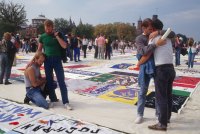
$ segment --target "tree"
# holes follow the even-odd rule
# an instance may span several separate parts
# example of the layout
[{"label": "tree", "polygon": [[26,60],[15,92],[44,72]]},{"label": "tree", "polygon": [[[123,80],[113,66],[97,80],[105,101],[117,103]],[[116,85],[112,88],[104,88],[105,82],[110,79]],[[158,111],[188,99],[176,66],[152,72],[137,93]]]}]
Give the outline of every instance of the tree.
[{"label": "tree", "polygon": [[128,23],[124,23],[116,22],[112,24],[111,23],[109,24],[102,24],[95,26],[95,28],[94,35],[96,36],[101,33],[102,34],[106,36],[107,38],[109,35],[112,40],[115,39],[124,39],[129,41],[133,41],[135,39],[136,35],[136,31],[135,27]]},{"label": "tree", "polygon": [[41,34],[45,32],[44,28],[44,24],[40,24],[37,29],[38,34]]},{"label": "tree", "polygon": [[80,37],[85,36],[87,38],[93,38],[94,29],[92,25],[88,24],[84,24],[80,23],[76,28],[74,31],[74,34],[77,35],[82,36]]},{"label": "tree", "polygon": [[6,3],[4,0],[0,2],[0,25],[1,23],[0,31],[3,32],[14,32],[20,28],[20,24],[21,25],[27,21],[26,16],[26,11],[24,10],[24,6],[19,4],[15,4],[12,2]]},{"label": "tree", "polygon": [[70,25],[70,22],[67,20],[63,18],[57,18],[53,20],[55,21],[54,22],[55,30],[56,30],[63,33],[64,34],[66,34],[72,31],[72,29]]}]

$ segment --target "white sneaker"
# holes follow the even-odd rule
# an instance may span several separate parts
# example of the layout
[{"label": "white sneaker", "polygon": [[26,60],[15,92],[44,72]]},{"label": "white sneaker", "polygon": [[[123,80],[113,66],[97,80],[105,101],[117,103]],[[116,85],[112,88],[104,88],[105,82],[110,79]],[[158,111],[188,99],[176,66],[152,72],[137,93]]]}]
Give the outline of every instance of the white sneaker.
[{"label": "white sneaker", "polygon": [[141,116],[137,116],[136,121],[135,119],[135,124],[139,124],[143,122],[143,117]]},{"label": "white sneaker", "polygon": [[50,102],[49,104],[49,108],[53,108],[55,106],[55,102]]},{"label": "white sneaker", "polygon": [[67,104],[64,104],[64,108],[68,110],[72,110],[72,108],[69,103],[65,103]]}]

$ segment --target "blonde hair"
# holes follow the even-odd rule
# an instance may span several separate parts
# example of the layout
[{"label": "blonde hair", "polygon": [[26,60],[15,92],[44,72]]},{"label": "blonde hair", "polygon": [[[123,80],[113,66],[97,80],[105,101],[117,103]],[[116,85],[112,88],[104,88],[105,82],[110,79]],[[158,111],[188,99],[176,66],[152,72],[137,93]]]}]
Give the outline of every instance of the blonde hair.
[{"label": "blonde hair", "polygon": [[11,40],[11,36],[12,38],[11,33],[7,32],[5,32],[3,36],[4,39],[7,40]]},{"label": "blonde hair", "polygon": [[34,59],[34,60],[39,59],[42,55],[45,59],[46,58],[45,54],[42,52],[37,51],[35,54]]},{"label": "blonde hair", "polygon": [[48,19],[44,21],[44,26],[51,27],[53,27],[53,21]]}]

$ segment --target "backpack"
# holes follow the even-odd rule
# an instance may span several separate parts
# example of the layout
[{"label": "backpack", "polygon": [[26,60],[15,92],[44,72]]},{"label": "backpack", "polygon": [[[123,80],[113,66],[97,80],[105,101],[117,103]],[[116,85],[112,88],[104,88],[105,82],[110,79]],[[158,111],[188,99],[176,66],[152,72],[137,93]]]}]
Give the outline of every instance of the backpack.
[{"label": "backpack", "polygon": [[[60,47],[61,51],[61,58],[64,64],[65,63],[67,62],[67,52],[66,54],[67,48],[64,48]],[[66,36],[64,36],[64,34],[60,32],[59,31],[58,36],[63,39],[67,44],[68,42]]]}]

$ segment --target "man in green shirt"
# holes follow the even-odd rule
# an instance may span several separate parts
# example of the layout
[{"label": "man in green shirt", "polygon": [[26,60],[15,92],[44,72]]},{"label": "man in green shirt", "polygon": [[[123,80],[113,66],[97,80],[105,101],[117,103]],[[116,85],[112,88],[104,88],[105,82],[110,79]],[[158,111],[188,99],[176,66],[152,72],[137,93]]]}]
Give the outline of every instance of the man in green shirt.
[{"label": "man in green shirt", "polygon": [[67,87],[66,87],[64,74],[64,70],[63,70],[61,54],[62,48],[66,48],[67,46],[67,44],[62,38],[59,34],[59,32],[54,32],[53,29],[53,21],[49,20],[46,20],[44,23],[45,33],[40,36],[39,41],[38,51],[42,51],[42,47],[44,50],[44,52],[47,57],[44,63],[45,72],[49,91],[49,97],[51,101],[50,106],[51,107],[53,107],[54,106],[56,101],[57,101],[57,97],[55,91],[53,87],[53,71],[54,69],[57,79],[58,83],[60,88],[62,100],[64,107],[69,110],[72,110],[72,108],[69,104]]}]

